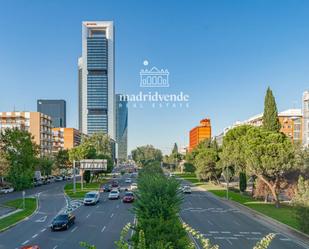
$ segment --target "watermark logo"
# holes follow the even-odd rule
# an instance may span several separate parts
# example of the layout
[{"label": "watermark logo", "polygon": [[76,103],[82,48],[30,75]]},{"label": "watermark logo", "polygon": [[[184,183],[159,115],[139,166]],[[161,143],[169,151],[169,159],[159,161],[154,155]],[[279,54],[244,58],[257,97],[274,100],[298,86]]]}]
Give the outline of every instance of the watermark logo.
[{"label": "watermark logo", "polygon": [[[140,74],[140,87],[169,87],[169,73],[167,69],[160,69],[160,71],[157,67],[153,67],[149,70],[150,69],[141,69]],[[150,63],[146,60],[143,62],[144,66],[148,66],[149,64]]]},{"label": "watermark logo", "polygon": [[[178,92],[168,91],[163,91],[163,88],[170,88],[169,79],[170,72],[166,69],[158,69],[158,67],[149,67],[148,68],[149,64],[148,60],[144,60],[143,65],[147,67],[140,70],[140,88],[156,88],[156,90],[152,91],[150,89],[146,91],[142,90],[137,93],[133,94],[120,94],[120,100],[119,107],[122,107],[122,103],[125,103],[126,106],[130,105],[134,108],[143,108],[150,105],[153,108],[184,108],[182,107],[188,108],[190,96],[186,93],[182,91]],[[162,88],[161,92],[158,88]]]}]

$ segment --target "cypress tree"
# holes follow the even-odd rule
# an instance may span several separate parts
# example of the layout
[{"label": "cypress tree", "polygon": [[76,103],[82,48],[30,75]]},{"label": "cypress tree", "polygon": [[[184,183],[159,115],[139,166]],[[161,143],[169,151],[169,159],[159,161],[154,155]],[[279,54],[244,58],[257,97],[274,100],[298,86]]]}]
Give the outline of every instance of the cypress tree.
[{"label": "cypress tree", "polygon": [[270,88],[268,87],[265,98],[264,103],[263,123],[263,127],[267,130],[270,131],[279,132],[281,127],[280,123],[279,122],[278,113],[275,99],[272,92]]}]

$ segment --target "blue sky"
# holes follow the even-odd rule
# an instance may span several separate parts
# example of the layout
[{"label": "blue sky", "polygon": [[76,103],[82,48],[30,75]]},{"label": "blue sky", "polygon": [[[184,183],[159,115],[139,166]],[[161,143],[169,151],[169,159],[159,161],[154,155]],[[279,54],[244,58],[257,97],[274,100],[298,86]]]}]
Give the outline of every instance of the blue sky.
[{"label": "blue sky", "polygon": [[44,1],[24,0],[0,0],[0,24],[1,28],[0,49],[0,111],[21,110],[35,110],[37,98],[64,98],[67,102],[68,114],[67,124],[72,127],[77,127],[77,59],[81,52],[81,22],[85,20],[111,20],[115,21],[116,59],[116,92],[135,93],[139,92],[139,72],[146,58],[151,65],[170,70],[170,88],[164,92],[175,93],[182,91],[190,95],[190,108],[129,108],[129,149],[145,144],[152,144],[166,151],[170,150],[175,142],[182,146],[188,143],[188,133],[203,117],[210,117],[213,128],[213,134],[217,134],[225,127],[236,121],[245,119],[262,111],[264,94],[267,86],[271,87],[275,95],[279,110],[301,106],[301,94],[309,85],[309,1],[268,0],[184,1],[161,0],[153,1],[133,1],[129,0],[117,1],[86,1],[52,0]]}]

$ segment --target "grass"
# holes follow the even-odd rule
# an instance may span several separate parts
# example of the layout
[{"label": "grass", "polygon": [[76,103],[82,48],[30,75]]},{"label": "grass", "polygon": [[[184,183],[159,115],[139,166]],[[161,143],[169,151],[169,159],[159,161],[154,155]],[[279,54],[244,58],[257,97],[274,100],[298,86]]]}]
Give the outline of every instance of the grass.
[{"label": "grass", "polygon": [[[234,191],[229,191],[229,199],[261,213],[274,219],[298,230],[300,230],[299,222],[297,221],[295,208],[289,205],[281,204],[281,208],[276,208],[273,203],[267,203],[259,201],[249,196],[238,193]],[[224,187],[212,183],[204,182],[199,182],[195,175],[186,173],[184,174],[175,174],[178,176],[193,183],[195,185],[199,186],[212,193],[219,197],[224,198],[226,197],[226,191]]]},{"label": "grass", "polygon": [[[11,226],[20,221],[33,214],[37,207],[37,200],[34,198],[25,198],[25,209],[4,218],[0,220],[0,231],[3,231],[7,229]],[[12,207],[18,209],[22,209],[23,203],[22,199],[18,199],[4,203],[4,206]]]},{"label": "grass", "polygon": [[104,179],[99,182],[85,183],[84,182],[83,189],[82,191],[81,189],[81,185],[80,183],[76,183],[76,193],[73,192],[73,183],[70,183],[66,184],[64,190],[66,194],[67,195],[71,198],[75,199],[79,199],[84,198],[84,197],[87,192],[94,191],[98,191],[101,185],[106,183],[109,179]]}]

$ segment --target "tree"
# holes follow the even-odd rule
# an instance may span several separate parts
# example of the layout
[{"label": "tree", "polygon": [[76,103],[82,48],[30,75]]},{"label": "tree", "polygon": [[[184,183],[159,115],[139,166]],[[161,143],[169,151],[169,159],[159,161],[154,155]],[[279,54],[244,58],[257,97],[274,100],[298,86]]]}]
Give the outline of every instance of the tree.
[{"label": "tree", "polygon": [[8,174],[10,167],[8,160],[6,159],[5,154],[3,151],[0,151],[0,182],[2,181],[1,177],[2,178]]},{"label": "tree", "polygon": [[263,124],[263,126],[266,130],[275,132],[279,132],[281,127],[278,117],[278,113],[275,99],[273,95],[272,91],[268,86],[264,102]]},{"label": "tree", "polygon": [[83,176],[84,181],[87,183],[89,183],[91,178],[91,174],[89,170],[85,170]]},{"label": "tree", "polygon": [[95,133],[89,137],[85,137],[83,140],[82,145],[86,146],[93,147],[96,153],[96,155],[102,155],[111,157],[111,144],[110,139],[108,135],[102,132],[97,132],[99,133]]},{"label": "tree", "polygon": [[256,176],[268,186],[276,203],[276,207],[279,207],[279,200],[278,195],[280,191],[280,183],[285,173],[294,167],[294,148],[290,139],[281,133],[268,131],[260,127],[252,127],[247,133],[245,137],[245,147],[244,151],[246,160],[246,168],[248,173]]},{"label": "tree", "polygon": [[56,153],[55,158],[55,167],[60,170],[62,170],[66,169],[72,165],[70,161],[69,155],[69,151],[67,150],[60,150]]},{"label": "tree", "polygon": [[194,173],[196,171],[196,167],[191,163],[188,162],[184,163],[184,171],[190,173]]},{"label": "tree", "polygon": [[305,233],[309,233],[309,180],[305,180],[301,175],[298,180],[297,189],[296,193],[293,199],[292,198],[292,202],[296,208],[296,216],[298,221],[300,225],[300,229]]},{"label": "tree", "polygon": [[137,147],[136,149],[131,152],[133,160],[141,167],[148,163],[150,163],[156,161],[162,161],[162,152],[158,149],[155,148],[151,145],[147,145],[145,146]]},{"label": "tree", "polygon": [[15,128],[11,129],[6,129],[0,133],[0,150],[3,154],[5,158],[10,165],[7,174],[7,179],[13,186],[17,190],[21,190],[32,186],[32,181],[33,181],[35,165],[36,161],[36,157],[38,153],[38,146],[33,142],[31,134],[29,132]]},{"label": "tree", "polygon": [[42,174],[46,176],[49,175],[51,175],[52,170],[54,162],[51,158],[44,156],[38,159],[38,166]]},{"label": "tree", "polygon": [[178,148],[177,143],[174,143],[174,148],[173,146],[172,154],[178,154]]},{"label": "tree", "polygon": [[247,187],[247,178],[245,173],[243,172],[242,171],[239,175],[239,186],[240,192],[245,192]]}]

